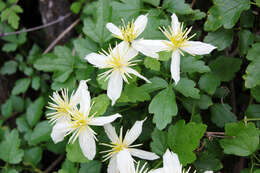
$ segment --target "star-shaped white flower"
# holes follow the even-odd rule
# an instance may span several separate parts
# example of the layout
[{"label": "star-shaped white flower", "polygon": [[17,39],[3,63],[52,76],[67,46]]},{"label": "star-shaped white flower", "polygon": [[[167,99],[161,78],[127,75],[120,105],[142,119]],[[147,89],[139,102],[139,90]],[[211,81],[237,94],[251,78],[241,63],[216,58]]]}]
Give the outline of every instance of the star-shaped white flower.
[{"label": "star-shaped white flower", "polygon": [[156,40],[145,40],[142,38],[137,39],[139,35],[143,32],[146,27],[148,20],[147,15],[139,15],[135,21],[130,22],[126,25],[124,21],[123,22],[123,26],[118,27],[112,23],[108,23],[107,22],[106,27],[113,35],[115,37],[122,40],[130,46],[137,52],[140,52],[147,56],[155,58],[159,57],[157,53],[155,53],[159,51],[158,48],[158,43],[160,46],[160,43]]},{"label": "star-shaped white flower", "polygon": [[101,69],[109,69],[109,70],[101,74],[101,78],[105,78],[105,80],[109,79],[107,89],[107,93],[108,97],[112,100],[112,105],[114,105],[116,101],[120,96],[122,91],[123,81],[127,82],[128,83],[127,77],[131,78],[130,74],[133,74],[146,81],[147,82],[151,82],[135,70],[130,67],[136,65],[135,63],[139,60],[133,60],[133,59],[137,54],[137,52],[132,48],[128,46],[126,42],[121,42],[121,43],[114,48],[115,49],[109,48],[109,52],[102,51],[104,52],[99,54],[96,53],[92,53],[88,54],[85,58],[88,62]]},{"label": "star-shaped white flower", "polygon": [[[178,158],[178,155],[172,152],[168,149],[167,150],[163,156],[163,168],[161,168],[154,170],[153,170],[148,173],[188,173],[190,172],[190,168],[187,170],[182,169],[182,166]],[[203,173],[214,173],[211,171],[207,171]],[[195,173],[197,171],[193,172]]]},{"label": "star-shaped white flower", "polygon": [[106,146],[111,147],[111,149],[106,151],[103,151],[103,153],[107,153],[104,157],[104,161],[110,159],[109,164],[107,169],[107,173],[117,173],[119,170],[119,164],[121,168],[122,167],[127,167],[129,163],[130,164],[133,164],[131,159],[122,160],[117,158],[121,155],[125,155],[121,153],[123,151],[128,153],[133,156],[147,160],[154,160],[159,158],[156,154],[135,148],[136,147],[142,145],[140,144],[132,145],[132,144],[140,135],[142,131],[142,127],[143,123],[145,120],[142,121],[137,121],[129,131],[127,131],[125,136],[123,139],[122,133],[122,129],[121,127],[119,138],[116,133],[115,129],[111,124],[107,124],[104,126],[105,130],[106,133],[111,141],[111,143],[110,144],[106,144],[102,143],[101,144]]},{"label": "star-shaped white flower", "polygon": [[78,91],[79,93],[79,107],[80,105],[79,109],[77,104],[69,111],[70,117],[70,121],[62,121],[58,123],[55,124],[56,128],[53,128],[52,134],[51,136],[54,142],[60,141],[66,136],[70,134],[72,134],[72,135],[69,139],[69,143],[71,142],[73,143],[78,137],[80,147],[85,157],[86,157],[90,160],[91,160],[95,157],[96,151],[96,146],[95,142],[96,138],[95,136],[96,134],[91,128],[91,126],[102,126],[108,123],[112,122],[116,119],[122,115],[118,114],[115,114],[110,116],[102,117],[94,117],[95,113],[91,115],[90,116],[91,105],[90,107],[91,101],[91,100],[87,85],[86,86],[86,81],[81,81],[80,85],[82,85],[80,90]]},{"label": "star-shaped white flower", "polygon": [[183,23],[179,23],[177,16],[173,13],[171,17],[172,21],[171,26],[169,26],[169,31],[164,27],[160,28],[163,33],[169,40],[170,41],[163,40],[161,45],[156,44],[160,46],[157,48],[161,50],[160,51],[166,50],[167,51],[172,51],[171,70],[171,75],[175,82],[176,85],[180,79],[180,54],[183,55],[183,51],[188,53],[192,55],[201,55],[208,54],[217,47],[198,41],[189,41],[191,38],[195,36],[195,34],[189,37],[188,34],[190,33],[191,29],[192,28],[187,29],[189,28],[184,29],[183,27]]}]

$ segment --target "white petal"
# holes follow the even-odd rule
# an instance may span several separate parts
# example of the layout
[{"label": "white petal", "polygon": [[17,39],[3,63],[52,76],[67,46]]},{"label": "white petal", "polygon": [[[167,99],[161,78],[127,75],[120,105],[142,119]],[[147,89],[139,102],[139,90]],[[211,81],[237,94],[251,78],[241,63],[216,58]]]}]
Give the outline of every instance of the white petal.
[{"label": "white petal", "polygon": [[142,131],[143,122],[147,119],[145,119],[141,121],[136,121],[132,128],[128,131],[127,132],[124,139],[124,143],[125,141],[127,145],[131,145],[140,135]]},{"label": "white petal", "polygon": [[203,173],[213,173],[213,171],[206,171]]},{"label": "white petal", "polygon": [[127,149],[125,149],[121,151],[117,154],[117,162],[118,168],[120,172],[121,173],[135,173],[134,161],[132,157],[131,156],[131,155]]},{"label": "white petal", "polygon": [[176,16],[177,15],[173,13],[171,17],[172,21],[171,22],[173,31],[175,35],[177,34],[180,28],[180,22],[178,21],[178,17]]},{"label": "white petal", "polygon": [[122,39],[123,39],[123,37],[121,31],[117,26],[112,23],[107,23],[106,26],[107,29],[112,33]]},{"label": "white petal", "polygon": [[112,105],[114,105],[116,101],[120,96],[122,91],[123,81],[120,71],[117,70],[112,72],[108,83],[107,92],[108,97],[111,99],[112,103]]},{"label": "white petal", "polygon": [[132,47],[130,47],[127,51],[125,55],[124,54],[124,58],[128,61],[132,59],[138,55],[138,51],[136,50]]},{"label": "white petal", "polygon": [[175,85],[177,85],[177,84],[180,79],[180,55],[178,51],[173,51],[172,55],[171,66],[171,73],[172,77],[175,82]]},{"label": "white petal", "polygon": [[57,120],[57,121],[53,128],[51,133],[51,137],[53,141],[55,144],[63,140],[66,133],[69,131],[70,125],[69,121],[65,120],[65,118],[61,119]]},{"label": "white petal", "polygon": [[82,89],[80,92],[81,96],[80,94],[80,112],[84,114],[85,115],[87,115],[90,110],[91,99],[89,91],[85,88],[86,89]]},{"label": "white petal", "polygon": [[113,48],[112,52],[115,57],[123,57],[127,52],[129,48],[129,43],[124,41],[121,42]]},{"label": "white petal", "polygon": [[105,68],[106,64],[107,58],[106,56],[95,53],[92,53],[88,54],[85,58],[89,63],[99,68]]},{"label": "white petal", "polygon": [[112,122],[119,117],[123,117],[119,114],[113,114],[115,115],[105,116],[107,117],[102,117],[92,118],[90,122],[88,123],[91,125],[98,126],[102,126],[104,125]]},{"label": "white petal", "polygon": [[134,25],[134,31],[137,32],[137,36],[139,36],[144,30],[146,26],[148,21],[147,14],[145,15],[141,15],[135,20]]},{"label": "white petal", "polygon": [[84,156],[88,158],[89,160],[93,160],[95,156],[96,152],[96,146],[95,142],[94,135],[89,129],[85,129],[81,131],[79,135],[79,141],[80,147]]},{"label": "white petal", "polygon": [[210,44],[205,43],[197,41],[188,41],[186,42],[187,46],[182,47],[181,49],[192,55],[203,55],[208,54],[217,47],[213,46]]},{"label": "white petal", "polygon": [[154,58],[159,58],[159,55],[155,52],[164,51],[162,50],[167,50],[168,48],[165,43],[164,44],[162,40],[148,40],[141,39],[137,40],[134,40],[132,43],[133,48],[147,56]]},{"label": "white petal", "polygon": [[172,152],[170,152],[167,148],[167,150],[163,156],[163,168],[164,168],[166,172],[179,172],[181,173],[182,171],[182,167],[179,161],[177,154],[176,154]]},{"label": "white petal", "polygon": [[160,157],[155,154],[156,153],[148,152],[143,150],[131,148],[129,150],[131,154],[132,155],[139,158],[147,160],[155,160],[159,158]]},{"label": "white petal", "polygon": [[[77,90],[72,96],[71,100],[75,106],[76,105],[79,103],[80,103],[81,98],[83,95],[82,94],[87,92],[82,91],[84,90],[88,92],[88,87],[86,83],[86,80],[81,80]],[[89,94],[83,96],[87,97],[89,97],[89,101],[90,99],[90,94],[88,93]]]},{"label": "white petal", "polygon": [[119,171],[117,167],[117,158],[115,154],[114,157],[113,155],[109,162],[107,170],[107,173],[119,173]]},{"label": "white petal", "polygon": [[166,172],[165,172],[163,168],[157,168],[159,169],[152,170],[147,173],[168,173]]},{"label": "white petal", "polygon": [[104,127],[106,133],[111,142],[115,142],[119,140],[117,139],[119,139],[115,129],[109,122],[109,124],[105,124]]},{"label": "white petal", "polygon": [[129,73],[133,74],[142,79],[149,83],[151,83],[148,79],[140,74],[135,70],[129,67],[125,67],[126,72]]}]

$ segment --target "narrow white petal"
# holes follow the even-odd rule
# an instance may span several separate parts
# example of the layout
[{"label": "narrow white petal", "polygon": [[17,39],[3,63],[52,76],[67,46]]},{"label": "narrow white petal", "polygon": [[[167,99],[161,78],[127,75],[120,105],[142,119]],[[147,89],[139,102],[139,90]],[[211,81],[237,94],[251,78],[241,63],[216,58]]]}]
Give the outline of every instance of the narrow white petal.
[{"label": "narrow white petal", "polygon": [[157,168],[159,169],[152,170],[147,173],[168,173],[166,172],[165,172],[163,168]]},{"label": "narrow white petal", "polygon": [[129,73],[133,74],[142,79],[149,83],[151,83],[148,79],[140,74],[135,70],[129,67],[126,67],[125,69],[127,73]]},{"label": "narrow white petal", "polygon": [[197,41],[187,41],[187,46],[182,47],[181,49],[192,55],[202,55],[209,54],[212,50],[216,49],[216,47],[210,44],[205,43]]},{"label": "narrow white petal", "polygon": [[138,16],[139,17],[135,20],[134,25],[134,31],[137,32],[137,36],[139,36],[144,30],[147,24],[148,20],[147,13],[146,15],[142,15]]},{"label": "narrow white petal", "polygon": [[57,120],[56,124],[54,125],[51,133],[51,137],[53,141],[55,144],[63,140],[66,133],[69,131],[70,125],[69,121],[65,120],[65,118]]},{"label": "narrow white petal", "polygon": [[81,131],[79,135],[79,141],[80,147],[84,156],[90,160],[93,160],[95,156],[96,152],[96,146],[95,142],[94,135],[89,129],[85,129]]},{"label": "narrow white petal", "polygon": [[99,68],[104,68],[106,65],[107,58],[106,56],[95,53],[92,53],[88,54],[85,58],[89,63]]},{"label": "narrow white petal", "polygon": [[116,101],[120,96],[122,91],[123,81],[120,71],[117,70],[112,72],[108,83],[107,92],[108,97],[111,99],[112,103],[112,105],[114,105]]},{"label": "narrow white petal", "polygon": [[138,55],[138,51],[136,50],[132,47],[130,47],[127,51],[125,55],[124,54],[124,58],[128,61],[132,59]]},{"label": "narrow white petal", "polygon": [[99,126],[103,126],[104,125],[112,122],[116,119],[120,117],[123,117],[119,114],[116,114],[112,115],[104,117],[100,117],[92,118],[90,122],[89,121],[89,125]]},{"label": "narrow white petal", "polygon": [[111,142],[115,142],[119,140],[117,139],[119,139],[115,129],[109,122],[109,124],[105,124],[104,126],[105,132],[110,140]]},{"label": "narrow white petal", "polygon": [[[84,93],[88,95],[84,95],[84,97],[89,97],[88,99],[90,100],[90,95],[88,91],[88,87],[86,83],[86,80],[81,80],[77,90],[76,91],[72,96],[71,100],[75,106],[76,105],[79,103],[80,103],[81,97],[83,97],[82,93],[83,95]],[[84,90],[88,92],[86,92],[82,91]]]},{"label": "narrow white petal", "polygon": [[154,58],[159,58],[159,55],[155,52],[157,52],[169,49],[168,48],[168,46],[161,40],[150,40],[138,39],[140,40],[135,40],[132,42],[132,46],[133,48],[147,56]]},{"label": "narrow white petal", "polygon": [[125,149],[121,151],[117,154],[117,162],[118,168],[120,172],[121,173],[135,173],[134,161],[132,157],[131,156],[131,155],[127,149]]},{"label": "narrow white petal", "polygon": [[213,173],[213,171],[206,171],[203,173]]},{"label": "narrow white petal", "polygon": [[127,132],[124,139],[124,143],[125,141],[127,145],[131,145],[140,135],[142,131],[143,122],[147,119],[145,119],[141,121],[136,121],[132,128],[128,131]]},{"label": "narrow white petal", "polygon": [[119,173],[119,171],[117,167],[117,158],[115,154],[114,157],[113,155],[109,162],[107,170],[107,173]]},{"label": "narrow white petal", "polygon": [[117,26],[112,23],[107,23],[106,26],[107,29],[112,33],[120,38],[123,38],[121,31]]},{"label": "narrow white petal", "polygon": [[171,73],[172,77],[175,82],[175,85],[177,85],[177,84],[180,79],[180,55],[178,51],[173,51],[172,55],[171,66]]},{"label": "narrow white petal", "polygon": [[182,171],[182,167],[179,161],[177,154],[176,154],[172,152],[167,149],[167,150],[163,156],[163,168],[164,168],[166,172],[179,172],[181,173]]},{"label": "narrow white petal", "polygon": [[147,160],[155,160],[159,158],[159,156],[158,156],[154,153],[138,149],[130,148],[129,150],[131,154],[132,155],[139,158]]},{"label": "narrow white petal", "polygon": [[82,89],[80,92],[81,96],[80,94],[80,112],[84,114],[84,115],[88,114],[88,113],[90,110],[91,99],[89,91],[85,88],[86,89]]},{"label": "narrow white petal", "polygon": [[126,55],[127,52],[129,48],[130,47],[128,42],[124,41],[121,42],[113,48],[112,52],[115,57],[124,57],[122,56]]},{"label": "narrow white petal", "polygon": [[172,21],[171,22],[173,31],[175,35],[177,34],[180,28],[180,21],[179,23],[178,18],[174,12],[171,17]]}]

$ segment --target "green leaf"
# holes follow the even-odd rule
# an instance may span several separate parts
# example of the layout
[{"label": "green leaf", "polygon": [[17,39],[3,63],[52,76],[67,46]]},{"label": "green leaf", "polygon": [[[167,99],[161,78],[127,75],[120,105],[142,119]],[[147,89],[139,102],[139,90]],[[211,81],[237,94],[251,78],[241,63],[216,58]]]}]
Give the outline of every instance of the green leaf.
[{"label": "green leaf", "polygon": [[246,57],[248,60],[253,61],[260,58],[258,58],[260,54],[260,43],[256,43],[252,45],[252,48],[250,48]]},{"label": "green leaf", "polygon": [[25,93],[29,87],[30,83],[31,83],[31,79],[29,78],[24,78],[17,80],[15,83],[15,85],[13,89],[12,88],[12,93],[10,94],[14,95],[17,95],[21,93]]},{"label": "green leaf", "polygon": [[25,150],[24,155],[24,162],[27,162],[33,164],[35,166],[40,162],[42,158],[42,154],[43,152],[41,147],[35,147]]},{"label": "green leaf", "polygon": [[18,46],[16,43],[8,43],[4,44],[4,46],[2,47],[2,51],[7,52],[12,52],[16,50]]},{"label": "green leaf", "polygon": [[250,7],[250,1],[248,0],[239,0],[241,1],[233,0],[226,1],[224,0],[213,0],[214,6],[211,7],[208,13],[209,13],[207,20],[204,25],[204,29],[207,31],[214,31],[221,27],[223,25],[225,29],[229,29],[233,27],[235,25],[239,18],[242,11],[248,10]]},{"label": "green leaf", "polygon": [[260,102],[260,86],[258,86],[256,87],[251,89],[251,94],[257,102]]},{"label": "green leaf", "polygon": [[97,51],[97,44],[91,40],[87,38],[86,39],[80,38],[75,40],[74,39],[73,44],[74,46],[76,51],[80,57],[81,59],[86,58],[84,57],[90,53]]},{"label": "green leaf", "polygon": [[146,57],[144,61],[144,64],[146,68],[157,71],[160,71],[160,62],[157,60],[153,58]]},{"label": "green leaf", "polygon": [[81,163],[79,173],[87,173],[85,172],[90,173],[99,173],[101,172],[102,164],[100,161],[94,160],[89,161],[91,162],[85,163]]},{"label": "green leaf", "polygon": [[227,57],[223,56],[219,56],[213,61],[209,64],[210,67],[214,75],[215,74],[221,81],[225,81],[226,82],[233,79],[235,77],[235,73],[239,71],[240,69],[241,63],[242,65],[242,60],[237,58]]},{"label": "green leaf", "polygon": [[47,120],[43,121],[41,121],[41,122],[37,124],[32,133],[30,137],[30,143],[28,144],[32,145],[36,145],[42,142],[45,142],[50,140],[50,135],[52,128],[50,124],[49,124]]},{"label": "green leaf", "polygon": [[53,76],[53,80],[56,82],[58,82],[62,83],[66,81],[70,76],[73,71],[73,69],[69,69],[62,71],[58,71],[54,72]]},{"label": "green leaf", "polygon": [[26,110],[26,119],[29,125],[32,127],[37,124],[38,121],[40,120],[42,113],[43,108],[45,104],[45,101],[43,97],[39,97],[39,98],[29,105]]},{"label": "green leaf", "polygon": [[99,116],[104,114],[105,113],[107,109],[110,104],[110,101],[106,94],[102,94],[98,96],[93,98],[92,101],[93,106],[92,107],[90,113],[91,116],[93,114],[96,113],[95,116]]},{"label": "green leaf", "polygon": [[39,76],[34,76],[32,79],[32,84],[31,85],[34,90],[38,90],[40,87],[40,80],[41,80]]},{"label": "green leaf", "polygon": [[20,149],[19,149],[21,141],[19,138],[19,135],[17,130],[15,129],[10,132],[11,133],[6,133],[5,138],[0,144],[0,158],[6,162],[13,164],[16,164],[21,162],[22,160],[23,154],[24,156],[24,151]]},{"label": "green leaf", "polygon": [[111,12],[112,12],[110,4],[110,0],[99,0],[97,6],[97,17],[96,21],[91,20],[90,18],[86,18],[83,22],[84,23],[83,32],[94,41],[102,45],[106,42],[112,38],[110,33],[105,27],[105,26],[110,20],[111,16]]},{"label": "green leaf", "polygon": [[67,144],[66,147],[66,158],[72,162],[81,162],[79,163],[89,162],[89,161],[83,154],[79,145],[78,140],[77,140],[72,144]]},{"label": "green leaf", "polygon": [[169,128],[168,133],[168,144],[171,150],[178,154],[179,159],[183,166],[185,166],[189,163],[191,163],[196,160],[196,156],[193,152],[199,145],[200,144],[200,140],[203,136],[206,130],[207,126],[204,124],[197,124],[193,122],[187,123],[186,125],[184,120],[179,120],[175,125],[171,125]]},{"label": "green leaf", "polygon": [[254,34],[252,33],[248,30],[243,29],[245,30],[240,30],[238,33],[239,40],[238,41],[238,47],[239,53],[241,56],[246,54],[248,50],[250,45],[253,44],[254,40]]},{"label": "green leaf", "polygon": [[0,72],[2,75],[6,75],[6,74],[10,75],[15,73],[17,69],[17,65],[18,65],[16,61],[10,60],[11,61],[6,61],[0,70]]},{"label": "green leaf", "polygon": [[161,51],[160,53],[159,51],[159,60],[162,61],[169,61],[167,60],[171,59],[172,52],[165,51]]},{"label": "green leaf", "polygon": [[209,95],[202,94],[199,101],[197,102],[199,106],[200,109],[205,110],[209,108],[209,107],[213,105],[213,103],[211,97],[207,96]]},{"label": "green leaf", "polygon": [[189,97],[197,99],[201,98],[200,97],[199,90],[196,88],[195,87],[196,83],[194,81],[187,78],[181,78],[181,79],[175,87],[174,87],[178,92],[182,93],[185,97]]},{"label": "green leaf", "polygon": [[80,11],[82,4],[81,2],[73,2],[70,7],[70,9],[73,13],[78,14]]},{"label": "green leaf", "polygon": [[67,159],[63,162],[62,167],[62,169],[67,171],[67,173],[74,172],[78,172],[78,166],[75,166],[77,165]]},{"label": "green leaf", "polygon": [[[245,114],[246,117],[249,118],[260,118],[260,105],[258,104],[250,104],[247,108]],[[257,124],[258,126],[260,122],[258,120]]]},{"label": "green leaf", "polygon": [[146,101],[151,99],[150,96],[143,88],[135,86],[134,84],[129,84],[124,87],[124,91],[123,92],[128,99],[129,102],[133,102],[133,103]]},{"label": "green leaf", "polygon": [[12,103],[14,111],[19,112],[23,112],[24,110],[25,105],[24,100],[24,99],[18,96],[11,96]]},{"label": "green leaf", "polygon": [[11,116],[13,111],[13,107],[11,98],[9,98],[5,103],[1,105],[1,113],[4,118],[7,118]]},{"label": "green leaf", "polygon": [[237,118],[235,114],[231,112],[232,108],[227,104],[215,104],[211,107],[210,112],[211,110],[211,121],[219,127],[222,128],[226,125],[225,124],[232,122],[236,122],[237,120]]},{"label": "green leaf", "polygon": [[240,26],[246,28],[252,28],[254,24],[255,19],[254,15],[251,10],[247,10],[249,11],[243,11],[240,18]]},{"label": "green leaf", "polygon": [[166,8],[168,12],[180,14],[190,14],[192,13],[192,9],[191,9],[189,4],[186,4],[184,0],[164,0],[163,3],[163,8]]},{"label": "green leaf", "polygon": [[189,55],[182,57],[181,62],[181,71],[183,72],[194,73],[196,72],[201,73],[210,72],[210,68],[207,66],[206,66],[204,61],[198,60],[194,57]]},{"label": "green leaf", "polygon": [[211,95],[213,95],[215,93],[216,89],[220,84],[220,82],[219,78],[215,75],[211,73],[207,73],[203,75],[202,75],[199,81],[199,85],[200,89],[206,92]]},{"label": "green leaf", "polygon": [[16,121],[17,128],[19,132],[26,132],[30,130],[30,128],[24,117],[25,116],[21,116],[17,118]]},{"label": "green leaf", "polygon": [[156,128],[154,128],[154,130],[151,135],[152,141],[150,144],[150,146],[152,150],[152,152],[153,152],[161,156],[164,154],[167,148],[167,133],[163,131],[161,131]]},{"label": "green leaf", "polygon": [[113,10],[113,16],[116,16],[117,18],[118,19],[123,18],[131,20],[134,17],[138,15],[141,9],[141,4],[140,0],[122,0],[122,2],[123,3],[114,1],[111,3]]},{"label": "green leaf", "polygon": [[221,147],[224,149],[224,153],[227,154],[231,154],[239,156],[248,156],[255,152],[257,150],[259,143],[259,136],[260,132],[258,128],[256,128],[254,124],[250,122],[246,125],[242,122],[238,122],[240,123],[230,123],[225,125],[225,135],[230,137],[220,140]]},{"label": "green leaf", "polygon": [[216,46],[219,51],[223,50],[229,46],[230,46],[233,40],[233,37],[234,33],[232,29],[228,30],[222,28],[220,29],[219,29],[215,32],[209,32],[207,36],[204,38],[204,42],[209,43],[215,46]]},{"label": "green leaf", "polygon": [[170,86],[167,87],[167,88],[159,92],[152,100],[149,105],[149,113],[153,113],[154,114],[153,121],[156,125],[156,127],[160,130],[164,129],[168,123],[169,124],[172,120],[172,117],[177,115],[178,109],[175,98],[175,95]]},{"label": "green leaf", "polygon": [[152,5],[156,7],[158,7],[160,3],[160,0],[144,0],[142,1]]},{"label": "green leaf", "polygon": [[147,83],[141,86],[142,89],[149,93],[154,92],[154,91],[166,88],[168,85],[168,83],[163,79],[158,77],[154,77],[148,80],[152,81],[150,82],[152,83]]}]

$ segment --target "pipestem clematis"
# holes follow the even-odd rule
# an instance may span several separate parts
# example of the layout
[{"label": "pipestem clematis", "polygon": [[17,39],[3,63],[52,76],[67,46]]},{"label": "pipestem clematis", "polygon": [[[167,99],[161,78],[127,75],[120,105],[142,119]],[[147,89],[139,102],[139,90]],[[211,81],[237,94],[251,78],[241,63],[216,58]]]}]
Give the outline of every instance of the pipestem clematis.
[{"label": "pipestem clematis", "polygon": [[111,124],[107,124],[104,126],[105,130],[106,133],[111,141],[111,143],[109,144],[101,143],[101,146],[102,145],[110,147],[112,148],[110,149],[101,153],[107,153],[104,157],[104,161],[110,159],[109,164],[107,169],[107,173],[114,173],[119,171],[119,164],[121,168],[122,167],[127,167],[128,164],[133,164],[133,160],[124,160],[123,156],[121,160],[117,158],[121,155],[125,155],[121,153],[123,150],[124,154],[126,152],[133,156],[147,160],[154,160],[159,158],[156,154],[135,148],[143,144],[139,144],[133,145],[132,144],[140,135],[142,131],[142,127],[144,120],[140,121],[136,121],[132,128],[128,131],[126,133],[125,137],[123,138],[122,134],[123,132],[121,127],[119,138],[116,133],[115,129]]},{"label": "pipestem clematis", "polygon": [[95,138],[96,133],[92,130],[91,126],[102,126],[112,122],[116,119],[122,115],[116,114],[104,117],[95,117],[95,113],[90,116],[91,104],[91,100],[87,85],[86,86],[86,81],[81,81],[80,86],[77,92],[79,93],[77,98],[79,101],[79,109],[77,104],[68,110],[69,116],[69,120],[59,122],[59,125],[56,126],[56,129],[54,126],[51,136],[55,143],[63,140],[66,135],[73,134],[69,139],[69,143],[73,143],[78,137],[80,147],[85,157],[91,160],[95,157],[96,151],[96,143],[95,145],[96,136]]},{"label": "pipestem clematis", "polygon": [[135,70],[130,67],[137,65],[136,64],[137,60],[133,60],[133,59],[137,54],[137,53],[133,48],[129,47],[127,43],[126,42],[122,42],[113,49],[110,46],[109,51],[108,53],[104,51],[98,54],[96,53],[92,53],[88,54],[85,58],[89,63],[101,69],[110,69],[105,72],[101,74],[100,75],[101,78],[105,78],[105,81],[109,79],[108,83],[107,92],[108,97],[112,100],[112,105],[114,105],[116,101],[120,96],[122,91],[123,84],[123,80],[124,81],[128,83],[127,77],[131,78],[130,74],[133,74],[147,82],[151,82],[149,80],[140,74]]},{"label": "pipestem clematis", "polygon": [[162,43],[164,43],[159,46],[160,51],[172,51],[171,69],[171,73],[172,77],[175,82],[176,85],[180,79],[180,54],[184,56],[183,52],[186,52],[192,55],[203,55],[208,54],[217,47],[198,41],[188,41],[196,35],[188,36],[188,35],[191,31],[192,28],[187,29],[189,28],[184,29],[183,25],[184,24],[179,22],[177,16],[173,13],[171,17],[172,21],[168,31],[165,27],[160,28],[160,29],[163,33],[169,40],[170,41],[162,40]]},{"label": "pipestem clematis", "polygon": [[160,43],[156,40],[145,40],[142,38],[138,39],[138,36],[145,30],[148,20],[147,13],[146,15],[142,15],[138,16],[136,20],[134,22],[133,20],[126,25],[126,24],[122,18],[123,24],[124,25],[118,27],[112,23],[108,23],[107,22],[106,27],[113,35],[115,37],[122,40],[129,46],[133,48],[134,51],[143,53],[144,55],[155,58],[157,58],[160,56],[155,52],[158,52],[158,43],[160,46]]}]

